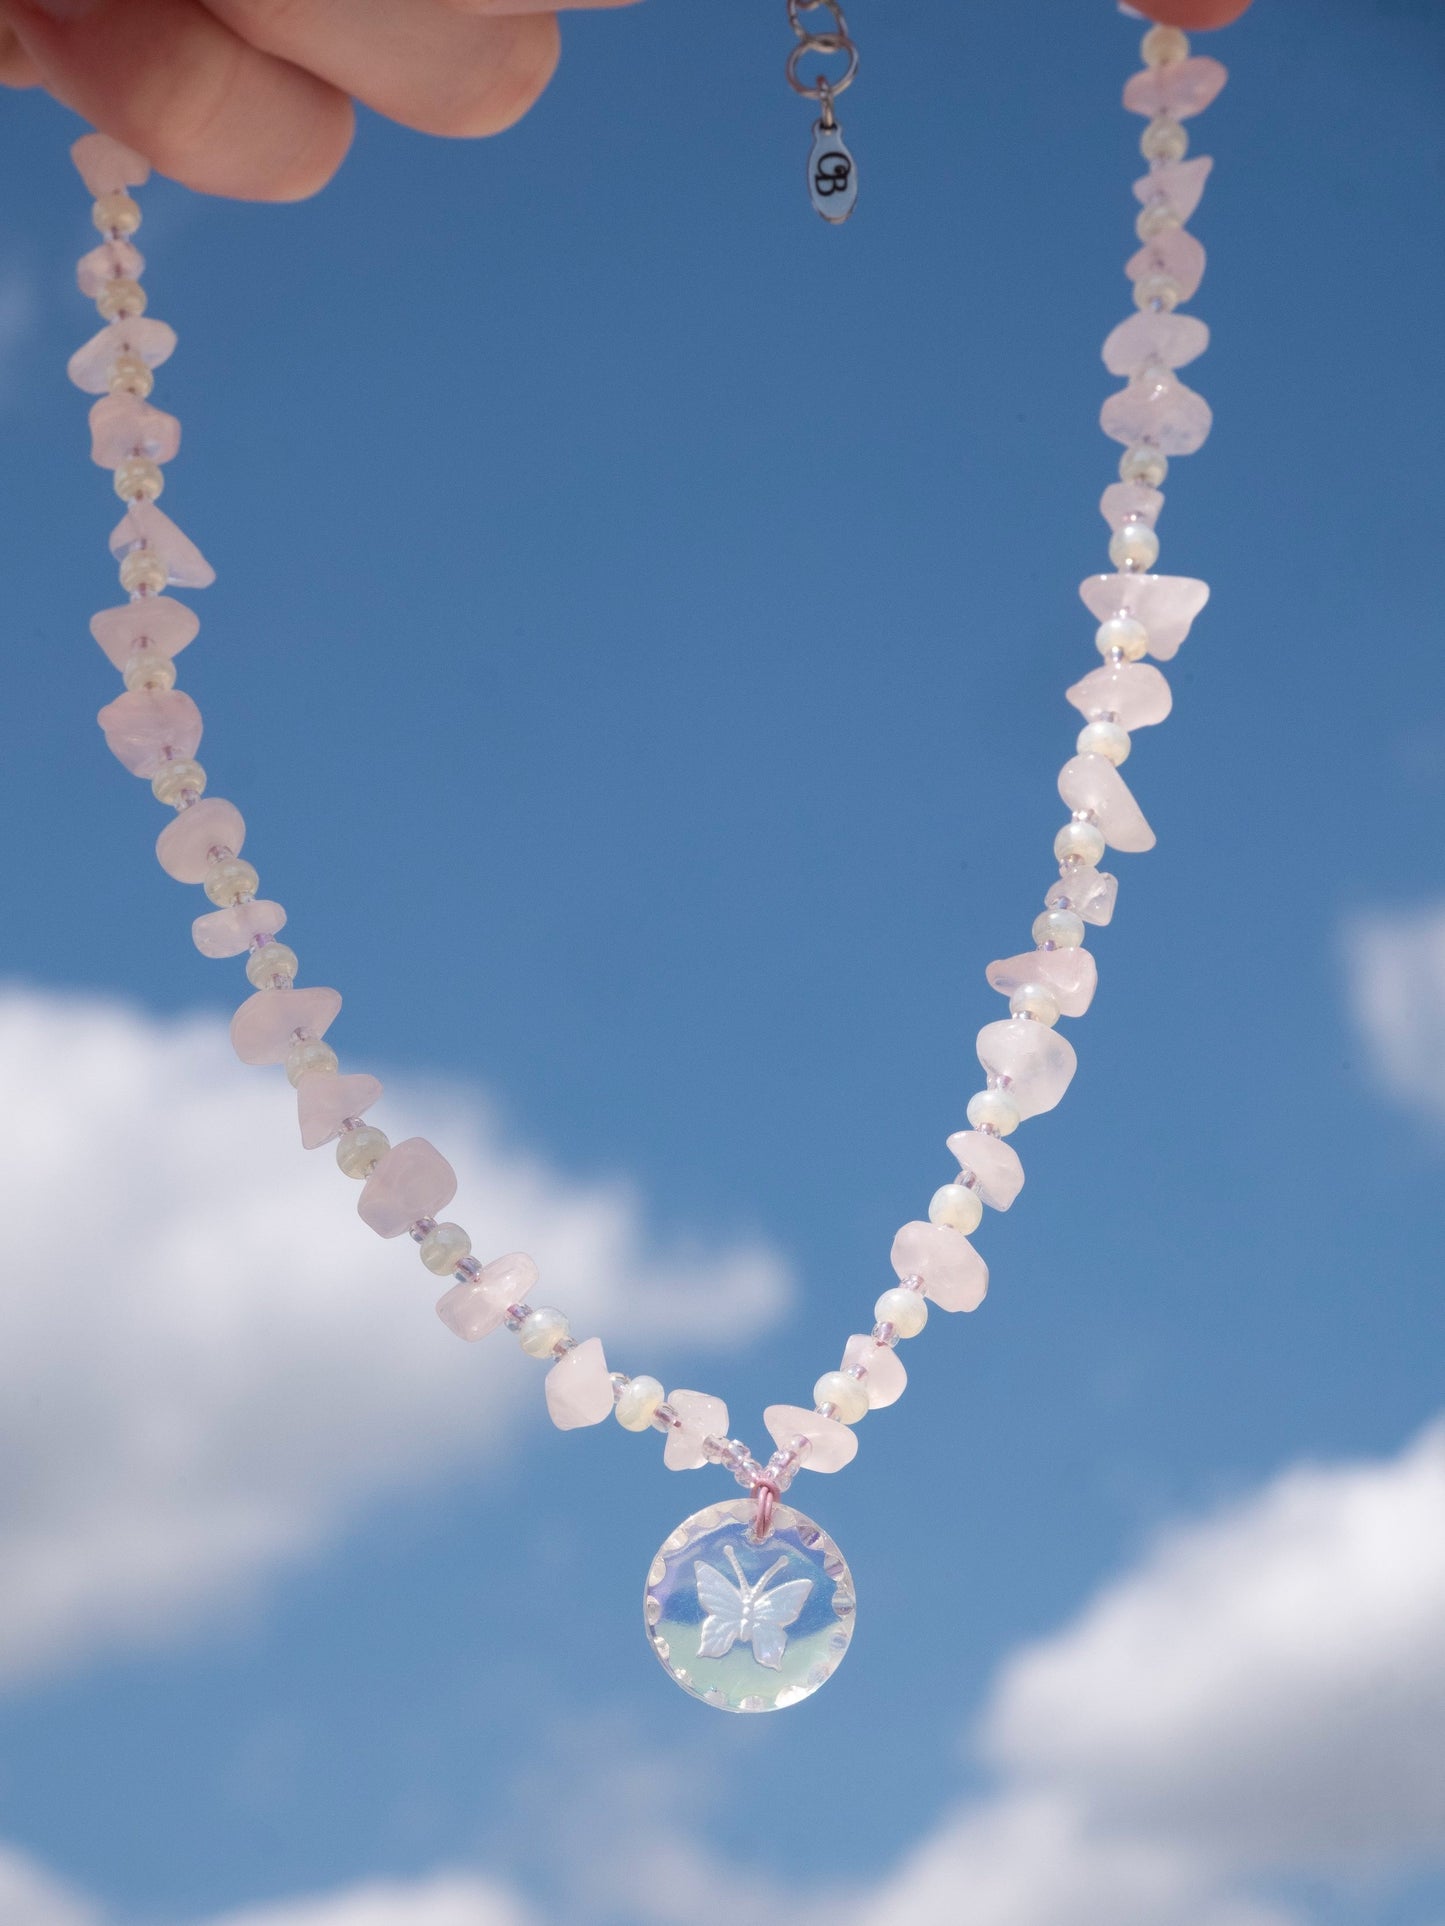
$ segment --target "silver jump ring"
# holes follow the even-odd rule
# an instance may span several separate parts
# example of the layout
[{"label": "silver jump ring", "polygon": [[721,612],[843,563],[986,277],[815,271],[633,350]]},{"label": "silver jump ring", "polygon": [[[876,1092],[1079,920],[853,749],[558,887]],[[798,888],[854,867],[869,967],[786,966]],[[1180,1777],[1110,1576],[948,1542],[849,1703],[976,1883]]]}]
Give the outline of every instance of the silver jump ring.
[{"label": "silver jump ring", "polygon": [[[859,54],[856,45],[842,33],[806,36],[789,54],[786,65],[787,82],[796,94],[814,100],[822,100],[825,89],[834,96],[849,88],[859,69]],[[848,66],[839,78],[829,81],[820,72],[811,85],[803,80],[799,73],[800,62],[810,53],[824,56],[845,55]]]}]

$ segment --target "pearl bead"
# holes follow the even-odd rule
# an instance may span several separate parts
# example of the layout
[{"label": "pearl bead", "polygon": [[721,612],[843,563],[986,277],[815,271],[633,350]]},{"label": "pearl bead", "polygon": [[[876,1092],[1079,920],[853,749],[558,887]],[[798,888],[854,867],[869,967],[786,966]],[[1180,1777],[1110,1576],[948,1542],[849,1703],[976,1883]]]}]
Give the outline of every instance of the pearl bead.
[{"label": "pearl bead", "polygon": [[814,1386],[814,1399],[816,1408],[831,1404],[834,1417],[847,1424],[856,1424],[869,1410],[868,1394],[863,1383],[840,1370],[822,1374]]},{"label": "pearl bead", "polygon": [[1179,63],[1189,57],[1190,43],[1186,34],[1174,26],[1156,24],[1147,31],[1141,42],[1141,57],[1149,67],[1160,67]]},{"label": "pearl bead", "polygon": [[111,393],[129,393],[143,399],[150,395],[154,387],[154,375],[150,368],[140,356],[125,351],[116,356],[111,368],[109,379],[109,389]]},{"label": "pearl bead", "polygon": [[1121,456],[1119,466],[1120,478],[1127,482],[1139,482],[1151,488],[1159,488],[1168,475],[1168,461],[1163,452],[1149,442],[1131,445]]},{"label": "pearl bead", "polygon": [[1097,720],[1086,724],[1077,737],[1076,748],[1080,754],[1101,754],[1117,766],[1127,758],[1131,748],[1130,734],[1119,723],[1103,720]]},{"label": "pearl bead", "polygon": [[926,1325],[928,1318],[928,1303],[921,1292],[895,1286],[884,1292],[876,1301],[874,1313],[877,1322],[891,1325],[899,1337],[907,1339],[918,1335]]},{"label": "pearl bead", "polygon": [[471,1239],[465,1230],[455,1223],[443,1222],[435,1226],[423,1239],[419,1247],[420,1259],[428,1270],[439,1276],[449,1275],[470,1255],[472,1248]]},{"label": "pearl bead", "polygon": [[983,1210],[982,1202],[976,1191],[958,1183],[947,1183],[935,1191],[929,1203],[928,1216],[931,1223],[948,1226],[966,1235],[976,1228],[981,1221]]},{"label": "pearl bead", "polygon": [[364,1125],[354,1130],[344,1132],[338,1140],[336,1154],[337,1165],[345,1175],[358,1180],[366,1178],[380,1159],[391,1148],[389,1138],[379,1129]]},{"label": "pearl bead", "polygon": [[116,494],[124,501],[154,501],[164,490],[164,476],[160,466],[148,458],[136,456],[122,461],[114,472],[114,486]]},{"label": "pearl bead", "polygon": [[653,1419],[665,1396],[662,1384],[654,1378],[645,1375],[631,1379],[618,1394],[613,1414],[621,1427],[634,1432],[641,1432],[651,1428]]},{"label": "pearl bead", "polygon": [[553,1355],[559,1343],[568,1337],[570,1329],[568,1317],[560,1310],[550,1307],[542,1307],[530,1311],[519,1327],[517,1334],[522,1349],[531,1357],[543,1359]]},{"label": "pearl bead", "polygon": [[1149,570],[1158,559],[1160,548],[1158,535],[1146,522],[1136,520],[1124,523],[1112,536],[1109,546],[1110,559],[1118,570]]},{"label": "pearl bead", "polygon": [[1052,1027],[1058,1020],[1060,1010],[1056,995],[1048,985],[1041,983],[1026,983],[1017,987],[1009,997],[1010,1014],[1027,1016],[1047,1027]]},{"label": "pearl bead", "polygon": [[1137,308],[1144,310],[1157,306],[1167,311],[1172,311],[1182,299],[1182,287],[1174,278],[1166,274],[1143,275],[1134,285],[1134,301]]},{"label": "pearl bead", "polygon": [[1071,948],[1081,946],[1084,940],[1085,928],[1082,919],[1072,910],[1046,909],[1033,921],[1031,933],[1037,947]]},{"label": "pearl bead", "polygon": [[1188,150],[1189,140],[1188,133],[1181,123],[1166,113],[1150,121],[1141,136],[1140,151],[1147,160],[1173,162],[1183,159]]},{"label": "pearl bead", "polygon": [[141,316],[146,310],[147,298],[144,290],[138,282],[121,276],[104,284],[96,300],[96,307],[102,317],[108,321],[120,318],[131,318]]},{"label": "pearl bead", "polygon": [[136,231],[141,223],[141,209],[134,199],[121,190],[101,196],[93,203],[92,222],[101,234],[128,236]]},{"label": "pearl bead", "polygon": [[1149,640],[1148,632],[1136,618],[1128,616],[1118,616],[1105,619],[1096,632],[1096,647],[1101,655],[1109,657],[1118,649],[1126,660],[1133,661],[1140,659],[1147,652]]},{"label": "pearl bead", "polygon": [[168,585],[169,571],[166,563],[154,550],[138,548],[130,551],[121,562],[119,573],[120,585],[130,594],[158,593]]},{"label": "pearl bead", "polygon": [[124,687],[129,691],[142,691],[163,692],[175,687],[176,671],[173,660],[154,647],[144,647],[137,650],[127,661],[123,674]]},{"label": "pearl bead", "polygon": [[1178,211],[1169,201],[1159,198],[1145,205],[1136,218],[1135,227],[1136,234],[1141,241],[1146,242],[1182,225]]},{"label": "pearl bead", "polygon": [[294,1088],[306,1074],[313,1072],[334,1074],[340,1065],[334,1050],[321,1039],[308,1038],[299,1041],[292,1046],[285,1061],[285,1069],[288,1080]]},{"label": "pearl bead", "polygon": [[969,1124],[976,1129],[992,1129],[998,1136],[1008,1136],[1016,1130],[1021,1120],[1019,1109],[1004,1091],[990,1088],[976,1093],[968,1102],[966,1113]]},{"label": "pearl bead", "polygon": [[153,793],[158,801],[169,806],[177,806],[188,792],[196,798],[204,793],[207,781],[206,772],[198,762],[187,759],[176,759],[163,764],[152,780]]},{"label": "pearl bead", "polygon": [[220,907],[230,907],[256,895],[259,883],[258,873],[250,863],[235,857],[226,857],[212,864],[204,880],[203,888],[210,901]]},{"label": "pearl bead", "polygon": [[1071,819],[1056,834],[1053,847],[1055,856],[1061,863],[1075,859],[1092,866],[1102,860],[1106,847],[1106,839],[1096,824]]},{"label": "pearl bead", "polygon": [[281,987],[273,980],[279,976],[289,983],[294,979],[298,968],[298,959],[294,951],[283,943],[271,942],[251,952],[245,967],[246,977],[257,989]]}]

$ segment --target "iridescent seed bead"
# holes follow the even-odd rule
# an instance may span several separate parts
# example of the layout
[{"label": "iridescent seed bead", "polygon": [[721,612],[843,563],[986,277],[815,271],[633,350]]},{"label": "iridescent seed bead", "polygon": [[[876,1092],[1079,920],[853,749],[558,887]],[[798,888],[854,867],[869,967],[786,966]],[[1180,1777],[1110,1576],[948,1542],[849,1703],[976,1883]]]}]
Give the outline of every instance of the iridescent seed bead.
[{"label": "iridescent seed bead", "polygon": [[1141,56],[1148,67],[1155,68],[1180,63],[1189,56],[1190,43],[1186,34],[1177,27],[1157,23],[1147,31],[1141,42]]},{"label": "iridescent seed bead", "polygon": [[976,1229],[982,1218],[983,1204],[976,1192],[961,1184],[949,1182],[935,1191],[928,1206],[929,1221],[957,1230],[966,1235]]},{"label": "iridescent seed bead", "polygon": [[213,863],[204,880],[203,888],[210,901],[219,907],[226,908],[255,896],[259,885],[258,873],[250,863],[234,856],[227,856]]},{"label": "iridescent seed bead", "polygon": [[314,1072],[329,1074],[335,1073],[340,1065],[334,1050],[321,1039],[305,1038],[292,1045],[285,1062],[285,1069],[288,1080],[294,1088],[305,1075]]},{"label": "iridescent seed bead", "polygon": [[119,463],[114,472],[114,486],[116,494],[124,501],[155,501],[164,490],[164,476],[160,465],[145,457],[132,456]]},{"label": "iridescent seed bead", "polygon": [[1135,231],[1140,241],[1147,242],[1182,225],[1178,210],[1167,200],[1161,197],[1147,203],[1136,217]]},{"label": "iridescent seed bead", "polygon": [[1040,948],[1074,948],[1084,944],[1085,927],[1081,918],[1072,910],[1047,909],[1034,919],[1031,931],[1034,942]]},{"label": "iridescent seed bead", "polygon": [[385,1133],[371,1126],[363,1125],[356,1129],[344,1132],[337,1142],[336,1161],[343,1173],[357,1181],[366,1178],[379,1160],[390,1148],[390,1142]]},{"label": "iridescent seed bead", "polygon": [[127,661],[123,674],[124,687],[129,691],[165,692],[174,687],[176,680],[176,669],[172,659],[154,647],[144,647],[137,650]]},{"label": "iridescent seed bead", "polygon": [[857,1424],[869,1411],[869,1400],[867,1391],[863,1384],[846,1372],[834,1371],[821,1375],[814,1387],[815,1408],[831,1407],[831,1414],[846,1424]]},{"label": "iridescent seed bead", "polygon": [[1074,860],[1093,865],[1103,858],[1107,843],[1102,832],[1095,824],[1071,818],[1056,834],[1053,847],[1055,856],[1061,863]]},{"label": "iridescent seed bead", "polygon": [[1051,1028],[1057,1023],[1060,1013],[1057,997],[1048,985],[1041,983],[1027,983],[1017,987],[1009,997],[1010,1015],[1023,1016]]},{"label": "iridescent seed bead", "polygon": [[1160,552],[1159,538],[1154,530],[1144,521],[1129,521],[1121,525],[1112,536],[1109,546],[1109,556],[1116,569],[1128,572],[1150,569],[1157,560]]},{"label": "iridescent seed bead", "polygon": [[92,220],[96,229],[103,234],[125,236],[133,234],[141,223],[142,216],[140,207],[136,201],[122,190],[101,196],[93,203]]},{"label": "iridescent seed bead", "polygon": [[120,585],[130,594],[158,593],[168,585],[169,571],[166,563],[155,551],[145,548],[137,548],[130,551],[121,562],[119,573]]},{"label": "iridescent seed bead", "polygon": [[115,356],[109,375],[109,389],[111,393],[129,393],[143,399],[151,395],[155,384],[153,372],[141,357],[128,351]]},{"label": "iridescent seed bead", "polygon": [[519,1326],[517,1334],[522,1349],[530,1356],[541,1359],[554,1355],[558,1346],[566,1341],[570,1333],[569,1321],[563,1312],[553,1307],[541,1307],[530,1310]]},{"label": "iridescent seed bead", "polygon": [[434,1274],[441,1276],[452,1274],[469,1256],[472,1248],[470,1236],[459,1224],[447,1222],[434,1225],[419,1244],[419,1255],[425,1267]]},{"label": "iridescent seed bead", "polygon": [[252,951],[245,965],[245,974],[255,988],[284,987],[292,982],[298,971],[298,959],[294,951],[285,944],[272,941]]},{"label": "iridescent seed bead", "polygon": [[138,282],[124,277],[119,277],[104,284],[96,300],[96,307],[102,317],[108,321],[120,318],[133,318],[142,315],[146,310],[147,298],[144,290]]},{"label": "iridescent seed bead", "polygon": [[1177,306],[1183,297],[1182,287],[1173,277],[1162,273],[1141,276],[1134,284],[1134,301],[1137,308],[1145,310],[1157,307],[1170,312]]},{"label": "iridescent seed bead", "polygon": [[193,800],[205,792],[207,779],[205,770],[198,762],[188,759],[176,759],[163,764],[152,780],[153,793],[158,801],[169,806],[179,806],[189,794]]},{"label": "iridescent seed bead", "polygon": [[1002,1137],[1012,1134],[1022,1120],[1018,1106],[1002,1089],[988,1088],[971,1096],[966,1109],[967,1120],[973,1128]]},{"label": "iridescent seed bead", "polygon": [[1119,472],[1121,479],[1127,482],[1139,482],[1151,488],[1160,488],[1168,475],[1168,460],[1156,446],[1145,441],[1126,448],[1120,459]]},{"label": "iridescent seed bead", "polygon": [[1110,617],[1100,625],[1096,633],[1096,646],[1100,654],[1106,658],[1118,651],[1122,658],[1130,661],[1139,660],[1147,653],[1149,638],[1147,630],[1137,619],[1129,616]]},{"label": "iridescent seed bead", "polygon": [[1149,122],[1141,136],[1140,149],[1144,157],[1151,161],[1174,162],[1183,159],[1188,150],[1189,138],[1185,127],[1171,115],[1159,115]]},{"label": "iridescent seed bead", "polygon": [[653,1377],[643,1375],[629,1380],[617,1395],[613,1413],[620,1426],[631,1431],[641,1432],[651,1428],[654,1415],[664,1400],[663,1385]]},{"label": "iridescent seed bead", "polygon": [[1117,721],[1095,720],[1085,725],[1076,739],[1076,747],[1079,754],[1100,754],[1116,765],[1127,759],[1132,745],[1130,734]]},{"label": "iridescent seed bead", "polygon": [[889,1325],[899,1338],[908,1339],[923,1331],[928,1319],[928,1304],[921,1292],[900,1286],[885,1290],[875,1303],[875,1317],[880,1325]]}]

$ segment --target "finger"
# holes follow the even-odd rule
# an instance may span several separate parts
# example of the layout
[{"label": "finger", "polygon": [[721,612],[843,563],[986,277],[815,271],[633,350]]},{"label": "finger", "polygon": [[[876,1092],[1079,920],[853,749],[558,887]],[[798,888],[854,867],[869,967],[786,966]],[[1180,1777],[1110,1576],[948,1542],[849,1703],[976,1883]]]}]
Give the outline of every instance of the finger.
[{"label": "finger", "polygon": [[198,190],[242,198],[290,200],[312,194],[330,179],[349,147],[354,116],[348,99],[316,77],[243,43],[193,0],[42,0],[0,0],[25,52],[49,90],[99,128],[144,154],[162,172]]},{"label": "finger", "polygon": [[442,0],[442,3],[460,12],[487,15],[512,15],[536,12],[610,8],[636,4],[636,0]]},{"label": "finger", "polygon": [[433,134],[460,136],[491,135],[514,123],[533,105],[555,72],[559,48],[556,21],[551,11],[508,17],[467,16],[431,0],[269,0],[206,0],[207,8],[240,37],[271,54],[314,73],[388,117]]},{"label": "finger", "polygon": [[1214,29],[1236,21],[1247,9],[1252,0],[1140,0],[1140,10],[1160,23],[1192,30]]},{"label": "finger", "polygon": [[14,32],[10,27],[0,24],[0,85],[16,88],[31,87],[39,84],[40,76],[21,46]]}]

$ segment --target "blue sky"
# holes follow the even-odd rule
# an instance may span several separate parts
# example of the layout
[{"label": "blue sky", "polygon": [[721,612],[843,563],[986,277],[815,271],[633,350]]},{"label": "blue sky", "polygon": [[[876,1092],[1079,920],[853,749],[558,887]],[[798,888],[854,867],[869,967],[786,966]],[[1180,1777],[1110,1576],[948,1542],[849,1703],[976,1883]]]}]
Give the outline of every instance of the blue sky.
[{"label": "blue sky", "polygon": [[[0,1822],[20,1926],[473,1926],[810,1915],[827,1898],[908,1926],[967,1914],[983,1926],[1438,1926],[1445,1913],[1445,1720],[1445,1464],[1441,1412],[1440,1160],[1445,1109],[1445,667],[1438,647],[1445,377],[1431,339],[1445,284],[1445,21],[1423,0],[1267,1],[1214,44],[1234,78],[1193,134],[1218,163],[1198,218],[1212,349],[1187,377],[1216,408],[1213,439],[1168,478],[1161,568],[1208,578],[1214,597],[1172,670],[1175,716],[1139,739],[1126,774],[1160,836],[1153,856],[1128,857],[1068,1100],[1019,1134],[1028,1186],[980,1235],[994,1286],[972,1319],[938,1316],[908,1354],[909,1394],[863,1426],[856,1466],[798,1491],[851,1558],[861,1610],[846,1668],[809,1706],[767,1721],[714,1718],[671,1686],[644,1646],[637,1595],[655,1544],[723,1481],[665,1473],[652,1440],[550,1430],[528,1362],[451,1343],[411,1254],[369,1241],[326,1154],[299,1151],[284,1087],[231,1061],[217,1033],[245,982],[189,945],[198,904],[151,861],[160,811],[106,753],[92,717],[116,686],[84,623],[114,592],[104,540],[117,512],[62,365],[90,322],[69,278],[89,231],[60,110],[18,95],[0,113],[11,721],[0,777],[12,908],[0,1029],[13,1205],[0,1533]],[[1106,6],[852,8],[866,63],[843,120],[864,178],[857,219],[834,233],[806,208],[807,111],[781,85],[782,7],[714,15],[656,1],[571,24],[555,90],[501,141],[447,146],[364,119],[352,161],[325,196],[288,210],[203,202],[159,181],[144,192],[150,306],[182,335],[156,393],[186,427],[163,503],[218,567],[181,679],[203,708],[212,792],[233,797],[308,979],[343,989],[342,1059],[389,1078],[383,1127],[431,1133],[462,1170],[461,1220],[552,1259],[549,1295],[597,1323],[617,1365],[719,1393],[757,1446],[764,1403],[804,1397],[885,1284],[892,1231],[925,1208],[977,1077],[972,1035],[1000,1011],[982,968],[1021,947],[1050,877],[1056,773],[1078,726],[1061,693],[1095,658],[1076,583],[1105,564],[1102,337],[1127,311],[1139,123],[1118,108],[1137,33]],[[1179,1775],[1157,1799],[1129,1706],[1158,1720]],[[1264,1636],[1284,1601],[1305,1663]],[[1068,1875],[1063,1900],[1027,1884],[1042,1862]],[[1251,1784],[1252,1834],[1219,1788]]]}]

